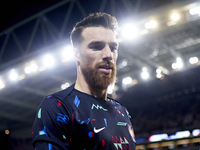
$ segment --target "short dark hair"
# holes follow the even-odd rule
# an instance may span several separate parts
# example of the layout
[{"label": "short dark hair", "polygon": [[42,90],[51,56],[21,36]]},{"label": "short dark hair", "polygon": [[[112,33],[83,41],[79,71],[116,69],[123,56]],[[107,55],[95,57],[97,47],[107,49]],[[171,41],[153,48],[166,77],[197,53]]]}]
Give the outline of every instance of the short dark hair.
[{"label": "short dark hair", "polygon": [[71,42],[73,46],[73,47],[77,48],[83,40],[82,33],[83,30],[88,27],[97,27],[101,26],[112,30],[115,34],[117,33],[118,25],[116,18],[106,13],[101,13],[95,12],[97,13],[93,13],[86,17],[82,20],[79,22],[77,22],[72,31],[70,36]]}]

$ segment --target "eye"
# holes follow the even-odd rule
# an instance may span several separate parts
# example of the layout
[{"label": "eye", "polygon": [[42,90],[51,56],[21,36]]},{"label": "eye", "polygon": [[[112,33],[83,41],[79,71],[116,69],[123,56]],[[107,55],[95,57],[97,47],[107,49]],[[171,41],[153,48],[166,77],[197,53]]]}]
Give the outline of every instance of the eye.
[{"label": "eye", "polygon": [[91,49],[96,50],[102,50],[104,47],[104,45],[94,45],[90,47]]},{"label": "eye", "polygon": [[112,52],[118,49],[117,48],[116,46],[115,46],[110,46],[110,48]]}]

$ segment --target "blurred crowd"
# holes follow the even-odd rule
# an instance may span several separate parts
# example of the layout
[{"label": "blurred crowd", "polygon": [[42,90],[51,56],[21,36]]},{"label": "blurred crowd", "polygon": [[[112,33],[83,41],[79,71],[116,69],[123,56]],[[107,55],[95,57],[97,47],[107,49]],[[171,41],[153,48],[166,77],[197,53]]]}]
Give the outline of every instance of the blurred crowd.
[{"label": "blurred crowd", "polygon": [[189,96],[188,94],[188,96],[171,99],[165,100],[161,100],[154,103],[149,104],[139,108],[135,109],[132,112],[132,116],[131,120],[133,124],[133,127],[135,132],[136,138],[144,137],[146,138],[151,135],[154,134],[167,133],[168,135],[173,134],[178,131],[187,130],[191,131],[194,129],[200,129],[200,96],[197,95],[193,96]]}]

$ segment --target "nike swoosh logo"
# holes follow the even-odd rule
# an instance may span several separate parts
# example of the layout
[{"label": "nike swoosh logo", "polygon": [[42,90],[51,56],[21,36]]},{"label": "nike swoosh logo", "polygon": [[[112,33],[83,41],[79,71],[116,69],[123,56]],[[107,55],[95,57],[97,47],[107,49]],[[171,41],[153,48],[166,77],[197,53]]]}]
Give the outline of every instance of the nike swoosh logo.
[{"label": "nike swoosh logo", "polygon": [[94,126],[94,131],[95,133],[99,133],[101,131],[105,129],[105,127],[98,129],[97,130]]}]

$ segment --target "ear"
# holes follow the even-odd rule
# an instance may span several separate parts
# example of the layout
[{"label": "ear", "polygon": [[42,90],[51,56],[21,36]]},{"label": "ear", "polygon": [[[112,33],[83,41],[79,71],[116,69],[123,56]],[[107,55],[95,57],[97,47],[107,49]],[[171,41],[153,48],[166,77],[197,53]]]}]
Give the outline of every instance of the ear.
[{"label": "ear", "polygon": [[80,53],[78,49],[77,48],[73,48],[73,53],[74,51],[73,58],[72,57],[73,61],[75,61],[77,64],[80,60]]}]

